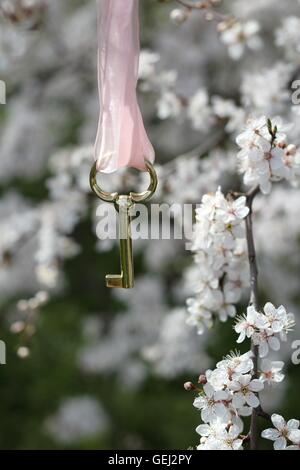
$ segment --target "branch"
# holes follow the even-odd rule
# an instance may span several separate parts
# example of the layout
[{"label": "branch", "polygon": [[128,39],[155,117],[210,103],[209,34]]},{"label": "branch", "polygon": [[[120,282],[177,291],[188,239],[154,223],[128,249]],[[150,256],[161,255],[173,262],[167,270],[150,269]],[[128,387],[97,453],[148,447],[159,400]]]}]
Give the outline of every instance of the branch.
[{"label": "branch", "polygon": [[200,1],[196,2],[185,0],[176,0],[177,2],[178,3],[185,7],[189,9],[205,9],[210,7],[211,5],[212,4],[208,1]]},{"label": "branch", "polygon": [[257,409],[256,407],[256,412],[257,416],[261,417],[268,421],[268,422],[272,423],[271,416],[262,409],[260,405]]},{"label": "branch", "polygon": [[[251,290],[250,295],[250,305],[253,305],[256,310],[258,309],[258,271],[256,258],[256,254],[253,231],[253,224],[252,220],[253,210],[253,202],[256,196],[259,192],[259,187],[255,187],[246,194],[247,206],[249,209],[249,213],[246,219],[246,235],[247,241],[250,272],[250,286]],[[257,450],[258,446],[257,437],[258,432],[257,427],[257,419],[258,415],[257,410],[253,409],[252,413],[250,429],[250,446],[251,450]],[[253,354],[254,372],[254,378],[257,378],[258,374],[258,347],[252,343],[251,350]]]},{"label": "branch", "polygon": [[258,310],[258,271],[256,259],[256,253],[253,232],[253,228],[252,215],[253,211],[252,208],[255,197],[259,192],[259,187],[256,187],[246,194],[246,198],[247,200],[246,204],[249,209],[249,213],[246,219],[246,235],[247,241],[249,262],[250,268],[250,286],[251,290],[250,297],[250,305],[253,305]]},{"label": "branch", "polygon": [[205,0],[194,2],[190,0],[174,0],[178,3],[189,10],[204,10],[209,14],[209,18],[208,19],[212,20],[225,21],[229,19],[230,18],[228,15],[224,15],[216,11],[213,7],[214,6],[212,1],[210,0]]}]

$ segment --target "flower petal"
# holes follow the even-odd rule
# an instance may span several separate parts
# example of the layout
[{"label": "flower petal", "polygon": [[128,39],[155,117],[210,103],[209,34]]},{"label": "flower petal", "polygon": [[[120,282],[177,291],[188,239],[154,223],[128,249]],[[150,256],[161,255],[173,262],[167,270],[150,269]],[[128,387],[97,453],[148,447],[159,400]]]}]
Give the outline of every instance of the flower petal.
[{"label": "flower petal", "polygon": [[280,349],[280,342],[278,338],[274,337],[270,337],[268,340],[269,345],[272,350],[277,351]]},{"label": "flower petal", "polygon": [[254,392],[258,392],[262,390],[264,387],[264,386],[263,382],[257,379],[255,379],[251,381],[249,385],[249,389]]},{"label": "flower petal", "polygon": [[270,302],[267,302],[264,307],[263,309],[266,315],[272,316],[276,313],[276,309],[274,305]]},{"label": "flower petal", "polygon": [[272,414],[271,419],[274,426],[280,431],[281,431],[285,428],[286,424],[286,423],[283,417],[277,414]]},{"label": "flower petal", "polygon": [[288,439],[294,444],[300,445],[300,430],[296,429],[294,429],[288,433]]},{"label": "flower petal", "polygon": [[211,431],[211,430],[210,426],[206,424],[201,424],[203,425],[199,425],[196,429],[196,431],[199,435],[204,436],[209,436]]},{"label": "flower petal", "polygon": [[246,394],[245,397],[247,404],[253,408],[254,408],[258,407],[260,403],[258,397],[252,392],[250,392]]},{"label": "flower petal", "polygon": [[269,350],[268,345],[269,344],[265,341],[259,344],[259,356],[262,358],[266,356],[267,356]]},{"label": "flower petal", "polygon": [[277,450],[284,450],[286,447],[287,443],[286,439],[282,436],[281,435],[274,443],[274,449]]},{"label": "flower petal", "polygon": [[261,435],[263,438],[274,441],[279,438],[280,434],[278,430],[276,429],[270,428],[265,430],[264,430]]},{"label": "flower petal", "polygon": [[299,420],[294,419],[290,419],[287,423],[287,426],[289,430],[294,430],[298,429],[300,424]]}]

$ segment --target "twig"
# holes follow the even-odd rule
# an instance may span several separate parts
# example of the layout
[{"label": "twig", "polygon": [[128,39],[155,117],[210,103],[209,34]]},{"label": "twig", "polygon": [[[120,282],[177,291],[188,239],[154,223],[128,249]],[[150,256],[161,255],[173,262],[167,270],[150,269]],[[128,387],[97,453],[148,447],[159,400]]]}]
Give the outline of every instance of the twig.
[{"label": "twig", "polygon": [[185,7],[189,9],[205,9],[211,6],[210,2],[200,1],[196,2],[185,0],[176,0],[177,2],[178,3]]},{"label": "twig", "polygon": [[272,423],[271,416],[262,409],[260,405],[257,409],[256,407],[256,414],[260,417],[264,418],[265,419],[269,422]]},{"label": "twig", "polygon": [[209,0],[204,0],[195,2],[188,0],[176,0],[177,4],[178,3],[189,10],[199,10],[206,11],[207,14],[209,14],[209,20],[225,21],[229,19],[229,15],[224,15],[220,13],[213,9],[213,3]]},{"label": "twig", "polygon": [[253,305],[256,310],[258,309],[258,271],[256,259],[256,253],[254,241],[252,216],[253,210],[252,211],[253,202],[255,197],[259,192],[259,187],[256,187],[246,194],[246,198],[247,202],[246,203],[249,209],[249,213],[246,219],[246,234],[248,249],[248,253],[250,269],[250,286],[251,290],[250,297],[250,305]]},{"label": "twig", "polygon": [[[253,224],[252,220],[253,210],[253,202],[255,197],[259,192],[259,187],[255,187],[246,195],[247,205],[249,209],[249,213],[246,219],[246,233],[250,271],[250,286],[251,290],[250,295],[250,305],[253,305],[256,310],[258,309],[258,271],[256,258],[256,254],[253,231]],[[253,409],[251,418],[250,433],[250,446],[251,450],[257,450],[258,446],[257,437],[258,432],[257,427],[257,420],[258,414],[256,409]],[[258,374],[258,347],[252,343],[251,346],[251,350],[253,354],[254,372],[254,378],[257,378]]]}]

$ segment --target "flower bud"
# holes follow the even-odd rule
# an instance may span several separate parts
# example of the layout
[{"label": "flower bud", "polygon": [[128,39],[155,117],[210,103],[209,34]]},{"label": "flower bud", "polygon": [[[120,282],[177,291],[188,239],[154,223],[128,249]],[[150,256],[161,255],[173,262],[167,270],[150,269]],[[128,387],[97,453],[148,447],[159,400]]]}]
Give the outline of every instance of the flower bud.
[{"label": "flower bud", "polygon": [[286,151],[288,155],[295,155],[297,151],[297,147],[293,144],[291,144],[287,146]]},{"label": "flower bud", "polygon": [[185,22],[188,17],[188,15],[187,10],[181,9],[173,9],[170,14],[170,18],[173,23],[177,25],[180,25]]},{"label": "flower bud", "polygon": [[205,13],[205,17],[206,21],[212,21],[214,19],[214,15],[213,13],[208,11],[208,12]]},{"label": "flower bud", "polygon": [[207,379],[205,375],[203,374],[202,374],[199,376],[198,383],[204,385],[207,383]]},{"label": "flower bud", "polygon": [[44,291],[38,291],[36,295],[36,300],[38,301],[39,305],[42,305],[48,302],[49,298],[49,296],[48,292]]},{"label": "flower bud", "polygon": [[225,31],[228,27],[228,23],[226,21],[222,21],[218,23],[217,28],[218,32],[220,32],[220,33]]},{"label": "flower bud", "polygon": [[0,17],[1,15],[8,20],[13,23],[18,23],[27,25],[29,29],[34,27],[39,21],[42,14],[46,8],[47,4],[46,0],[3,0],[0,4]]},{"label": "flower bud", "polygon": [[192,382],[185,382],[184,384],[184,388],[186,391],[190,391],[195,390],[196,387],[195,386]]},{"label": "flower bud", "polygon": [[277,146],[282,149],[285,149],[287,147],[287,143],[285,139],[282,139],[277,142]]},{"label": "flower bud", "polygon": [[17,351],[18,356],[22,359],[26,359],[30,354],[30,352],[28,348],[24,346],[20,347],[19,347]]},{"label": "flower bud", "polygon": [[22,321],[16,321],[10,326],[10,330],[13,334],[17,334],[21,333],[24,329],[25,327],[25,323]]}]

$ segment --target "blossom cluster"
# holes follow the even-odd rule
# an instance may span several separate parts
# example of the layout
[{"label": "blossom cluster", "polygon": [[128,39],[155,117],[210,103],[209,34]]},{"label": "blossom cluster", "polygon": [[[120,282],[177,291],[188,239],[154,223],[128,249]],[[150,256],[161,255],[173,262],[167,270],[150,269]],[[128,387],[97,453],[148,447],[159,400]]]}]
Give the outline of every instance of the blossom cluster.
[{"label": "blossom cluster", "polygon": [[280,341],[286,341],[288,332],[292,329],[295,323],[294,320],[294,315],[291,313],[287,313],[285,308],[281,305],[278,309],[271,303],[269,302],[264,305],[263,313],[257,312],[253,306],[249,306],[247,309],[247,314],[238,319],[235,326],[235,331],[239,334],[238,343],[242,343],[246,338],[251,338],[254,344],[258,346],[260,357],[266,357],[270,349],[277,352],[280,348]]},{"label": "blossom cluster", "polygon": [[[241,85],[242,102],[245,108],[250,112],[258,116],[263,115],[275,116],[282,114],[290,100],[290,96],[289,85],[292,79],[294,69],[293,65],[287,63],[283,61],[279,61],[267,67],[262,67],[258,70],[252,70],[243,75]],[[287,119],[290,121],[290,115]]]},{"label": "blossom cluster", "polygon": [[215,449],[224,450],[228,449],[237,450],[241,449],[243,444],[243,440],[240,436],[243,430],[243,422],[240,416],[250,416],[252,409],[260,405],[256,392],[260,391],[264,388],[264,384],[262,380],[252,378],[253,370],[254,366],[251,352],[242,355],[234,354],[227,357],[217,364],[216,369],[207,371],[204,377],[201,378],[202,382],[206,381],[203,390],[200,394],[194,401],[194,406],[201,411],[201,419],[205,424],[197,427],[196,431],[201,437],[200,444],[198,450],[211,450]]},{"label": "blossom cluster", "polygon": [[[266,387],[281,382],[284,378],[282,371],[284,363],[280,361],[262,360],[257,374],[253,359],[253,352],[250,351],[242,355],[238,353],[232,353],[217,364],[215,370],[207,370],[199,379],[199,383],[203,385],[194,401],[194,406],[201,411],[201,418],[204,423],[198,426],[196,430],[201,437],[197,450],[242,450],[246,437],[243,433],[244,424],[242,418],[251,415],[253,410],[261,406],[259,394]],[[247,335],[253,339],[254,344],[258,344],[262,352],[268,351],[267,339],[259,332],[256,341],[254,342],[255,329],[262,325],[273,333],[274,340],[274,331],[284,334],[290,329],[292,317],[282,306],[276,309],[271,303],[267,303],[264,308],[264,314],[260,314],[249,307],[248,311],[256,320],[257,327],[253,328],[250,322],[246,330],[242,332],[242,339]],[[283,448],[287,445],[282,439],[288,437],[295,445],[299,444],[299,435],[287,430],[281,419],[278,426],[278,419],[275,418],[273,422],[279,430],[267,430],[262,433],[263,437],[274,440],[277,448]],[[298,422],[293,420],[288,423],[289,429],[300,426]],[[238,342],[242,341],[240,336]],[[276,441],[280,438],[280,443]]]},{"label": "blossom cluster", "polygon": [[270,121],[264,116],[258,119],[249,119],[244,130],[237,138],[237,143],[241,149],[238,154],[239,171],[243,174],[244,183],[248,186],[253,186],[258,185],[263,194],[267,194],[271,192],[272,183],[280,180],[285,179],[295,185],[300,175],[300,153],[296,146],[292,144],[288,144],[286,132],[287,127],[283,125],[280,120],[276,119]]},{"label": "blossom cluster", "polygon": [[214,95],[210,98],[208,91],[204,88],[200,88],[188,101],[187,110],[187,116],[191,123],[193,129],[203,132],[207,132],[207,130],[221,122],[223,122],[225,131],[230,134],[239,131],[243,122],[245,121],[245,111],[240,107],[231,99],[225,99],[217,95]]},{"label": "blossom cluster", "polygon": [[275,42],[278,47],[283,47],[288,58],[289,56],[292,60],[297,58],[299,55],[300,27],[300,21],[299,17],[293,16],[289,16],[283,19],[281,27],[276,30],[275,35]]},{"label": "blossom cluster", "polygon": [[107,432],[110,426],[110,420],[102,404],[92,396],[88,395],[67,397],[60,403],[59,407],[55,413],[47,417],[44,423],[44,431],[49,435],[57,442],[67,445],[73,442],[77,442],[81,440],[95,437]]},{"label": "blossom cluster", "polygon": [[246,47],[252,50],[259,50],[262,46],[262,41],[259,35],[260,28],[260,24],[255,20],[245,21],[247,22],[233,21],[232,20],[219,23],[218,28],[220,32],[220,39],[228,48],[228,53],[230,57],[234,60],[239,60],[244,55]]},{"label": "blossom cluster", "polygon": [[148,49],[141,51],[139,66],[140,89],[144,92],[154,92],[159,96],[156,104],[157,110],[157,116],[162,120],[171,117],[178,117],[183,109],[183,103],[175,90],[175,86],[177,78],[177,74],[176,70],[158,71],[156,65],[160,59],[160,55]]},{"label": "blossom cluster", "polygon": [[243,290],[249,283],[249,272],[248,268],[244,223],[245,218],[249,212],[245,197],[240,197],[235,200],[226,198],[219,188],[215,194],[207,194],[203,196],[201,206],[196,211],[196,223],[194,227],[194,236],[191,249],[195,254],[195,264],[187,274],[187,282],[195,292],[195,297],[189,298],[187,302],[189,316],[186,323],[197,327],[199,334],[203,333],[205,327],[211,327],[213,323],[213,318],[217,317],[224,322],[229,317],[234,317],[236,313],[235,305],[241,298]]},{"label": "blossom cluster", "polygon": [[140,87],[141,91],[146,92],[154,92],[158,97],[156,103],[157,113],[158,119],[165,120],[171,118],[175,118],[180,120],[187,119],[190,123],[192,128],[204,134],[221,122],[224,123],[225,132],[232,133],[239,132],[245,120],[245,111],[231,99],[227,99],[217,95],[210,96],[206,87],[200,87],[189,97],[181,95],[176,89],[177,79],[177,75],[176,70],[158,71],[156,66],[160,59],[159,55],[149,50],[143,50],[141,54],[139,74],[141,80]]},{"label": "blossom cluster", "polygon": [[30,355],[29,345],[32,337],[35,333],[36,329],[36,325],[39,315],[41,308],[47,303],[49,299],[49,294],[45,291],[38,291],[35,296],[29,299],[23,299],[18,302],[17,307],[16,317],[10,326],[10,331],[14,334],[19,335],[20,343],[21,345],[17,348],[17,353],[20,358],[25,359]]},{"label": "blossom cluster", "polygon": [[213,19],[217,19],[217,29],[220,34],[220,41],[228,47],[228,53],[231,59],[238,60],[244,55],[246,48],[253,50],[257,50],[261,48],[263,43],[261,37],[259,36],[260,28],[260,24],[255,20],[242,21],[233,16],[219,14],[214,11],[213,7],[221,3],[220,0],[209,0],[200,5],[195,3],[193,7],[191,7],[189,3],[189,8],[177,8],[172,10],[170,14],[170,18],[173,23],[179,26],[180,25],[190,18],[192,8],[197,9],[207,10],[206,18],[209,20]]}]

